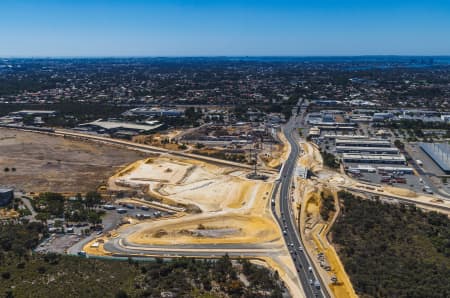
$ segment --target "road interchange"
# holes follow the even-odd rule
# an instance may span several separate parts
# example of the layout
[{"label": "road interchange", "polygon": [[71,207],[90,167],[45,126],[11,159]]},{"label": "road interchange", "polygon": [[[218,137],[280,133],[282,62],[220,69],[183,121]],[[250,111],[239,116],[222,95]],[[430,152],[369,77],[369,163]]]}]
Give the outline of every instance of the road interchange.
[{"label": "road interchange", "polygon": [[[294,265],[301,287],[306,297],[330,297],[323,286],[319,287],[312,282],[319,280],[321,285],[325,285],[319,274],[317,274],[313,264],[307,254],[296,226],[290,200],[290,193],[292,180],[294,176],[298,157],[300,152],[298,141],[295,134],[294,135],[297,121],[297,112],[295,111],[294,115],[284,127],[283,131],[289,143],[291,150],[288,158],[285,162],[280,172],[279,177],[274,186],[271,199],[271,210],[280,228],[283,233],[285,244],[290,251],[290,256]],[[126,242],[126,234],[121,236],[105,244],[104,248],[115,256],[143,256],[178,257],[182,256],[187,257],[203,257],[207,258],[220,256],[226,253],[233,257],[243,257],[250,258],[269,257],[276,259],[279,255],[283,253],[283,246],[270,244],[240,244],[188,245],[165,246],[159,245],[141,245]],[[281,211],[281,218],[276,213],[276,202],[278,203]]]},{"label": "road interchange", "polygon": [[[232,257],[239,257],[264,260],[270,258],[274,260],[279,264],[285,261],[279,258],[286,256],[286,246],[287,246],[295,269],[294,273],[297,281],[301,286],[304,296],[309,297],[330,297],[326,287],[327,281],[322,280],[315,267],[312,257],[308,255],[295,222],[291,201],[291,184],[296,174],[297,160],[300,155],[299,136],[297,132],[297,124],[303,115],[299,107],[294,109],[292,119],[282,127],[282,131],[290,146],[290,153],[279,173],[279,177],[274,183],[273,190],[270,201],[271,210],[280,228],[286,245],[269,243],[255,243],[251,244],[243,243],[228,244],[224,243],[212,244],[207,244],[147,245],[142,245],[127,242],[124,235],[105,244],[105,250],[111,253],[110,257],[163,257],[167,258],[182,257],[217,258],[226,253]],[[378,195],[404,203],[411,203],[448,212],[450,208],[447,204],[434,202],[427,202],[412,198],[407,198],[378,190],[379,185],[369,185],[365,186],[361,183],[358,184],[350,179],[348,183],[339,183],[339,188],[361,193],[369,196]],[[121,145],[133,149],[149,150],[154,149],[142,146],[136,147],[130,146],[129,142],[118,141],[115,145]],[[80,137],[103,143],[106,138],[97,139],[90,136],[76,135],[72,137]],[[204,161],[231,166],[236,166],[236,164],[227,162],[220,162],[214,159]],[[320,280],[320,291],[315,285],[311,284],[311,281]],[[289,272],[289,267],[284,263],[286,272]],[[277,214],[278,207],[281,214]],[[357,187],[361,184],[365,187]]]}]

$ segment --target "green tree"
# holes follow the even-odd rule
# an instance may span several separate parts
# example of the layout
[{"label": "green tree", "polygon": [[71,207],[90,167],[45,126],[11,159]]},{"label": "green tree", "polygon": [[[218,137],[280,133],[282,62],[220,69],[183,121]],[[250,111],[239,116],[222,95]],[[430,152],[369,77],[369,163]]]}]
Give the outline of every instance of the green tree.
[{"label": "green tree", "polygon": [[101,203],[101,196],[98,192],[94,191],[91,191],[87,193],[85,199],[85,203],[86,207],[90,209],[91,208]]},{"label": "green tree", "polygon": [[198,143],[194,146],[198,149],[200,149],[205,147],[205,145],[201,143]]},{"label": "green tree", "polygon": [[89,222],[90,223],[94,225],[96,224],[100,224],[102,222],[101,218],[97,212],[93,211],[89,211],[87,218]]},{"label": "green tree", "polygon": [[41,224],[47,225],[47,222],[49,218],[48,213],[40,212],[35,216],[35,219],[40,221],[43,223]]},{"label": "green tree", "polygon": [[394,144],[398,149],[403,150],[404,150],[405,146],[405,144],[399,140],[397,138],[394,142]]},{"label": "green tree", "polygon": [[128,298],[128,294],[123,290],[120,290],[116,293],[115,298]]}]

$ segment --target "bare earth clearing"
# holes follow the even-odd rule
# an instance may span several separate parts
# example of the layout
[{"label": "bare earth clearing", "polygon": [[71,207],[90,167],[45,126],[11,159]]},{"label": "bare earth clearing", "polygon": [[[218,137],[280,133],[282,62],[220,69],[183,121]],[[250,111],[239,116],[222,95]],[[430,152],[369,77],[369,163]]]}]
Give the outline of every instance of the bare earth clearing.
[{"label": "bare earth clearing", "polygon": [[158,158],[150,158],[133,163],[112,177],[109,182],[110,189],[128,187],[148,186],[148,192],[152,197],[178,204],[189,205],[196,205],[203,213],[191,215],[150,224],[144,223],[133,228],[136,232],[127,239],[131,242],[145,244],[206,243],[249,243],[279,240],[279,234],[276,226],[273,222],[267,207],[273,183],[246,179],[246,172],[235,168],[219,166],[193,160],[174,158],[170,156],[162,156]]},{"label": "bare earth clearing", "polygon": [[[0,180],[2,185],[12,186],[19,190],[30,192],[50,191],[69,193],[90,191],[95,189],[121,167],[146,155],[140,153],[110,146],[66,139],[59,137],[0,128]],[[15,171],[4,172],[7,167],[11,169],[15,167]]]}]

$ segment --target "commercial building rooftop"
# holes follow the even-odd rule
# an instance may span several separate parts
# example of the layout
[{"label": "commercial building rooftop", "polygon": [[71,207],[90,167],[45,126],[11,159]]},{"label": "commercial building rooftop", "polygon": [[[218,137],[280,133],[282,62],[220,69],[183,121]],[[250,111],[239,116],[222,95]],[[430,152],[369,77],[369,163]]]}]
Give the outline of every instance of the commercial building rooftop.
[{"label": "commercial building rooftop", "polygon": [[391,164],[405,164],[406,160],[404,156],[402,155],[391,155],[367,154],[361,155],[363,154],[349,154],[345,153],[342,155],[342,159],[344,162],[357,163],[368,163]]},{"label": "commercial building rooftop", "polygon": [[397,172],[412,173],[414,172],[413,168],[407,167],[391,167],[387,166],[385,167],[380,167],[376,168],[380,171],[389,172]]},{"label": "commercial building rooftop", "polygon": [[347,140],[341,139],[336,139],[335,144],[336,142],[336,146],[344,146],[365,147],[391,147],[391,145],[390,141],[386,140],[375,139],[367,140],[353,140],[345,139]]},{"label": "commercial building rooftop", "polygon": [[320,129],[317,127],[311,127],[309,131],[309,136],[320,136]]},{"label": "commercial building rooftop", "polygon": [[158,128],[162,126],[162,124],[149,125],[124,122],[109,121],[95,120],[97,121],[82,124],[79,126],[94,126],[108,130],[128,129],[140,131],[150,131]]},{"label": "commercial building rooftop", "polygon": [[365,153],[386,154],[398,154],[399,150],[397,148],[393,147],[373,147],[343,146],[336,146],[336,152],[339,153]]},{"label": "commercial building rooftop", "polygon": [[21,111],[11,112],[10,115],[36,115],[40,116],[47,115],[55,115],[57,112],[53,110],[19,110]]},{"label": "commercial building rooftop", "polygon": [[333,134],[325,134],[323,137],[327,139],[336,139],[345,140],[352,139],[365,140],[369,140],[370,138],[366,136],[362,135],[351,135]]},{"label": "commercial building rooftop", "polygon": [[134,108],[125,112],[124,114],[127,115],[135,115],[154,116],[180,116],[184,115],[184,110],[175,109],[171,108],[153,107],[137,107],[139,108]]},{"label": "commercial building rooftop", "polygon": [[447,174],[450,173],[450,146],[446,143],[419,143],[419,147]]}]

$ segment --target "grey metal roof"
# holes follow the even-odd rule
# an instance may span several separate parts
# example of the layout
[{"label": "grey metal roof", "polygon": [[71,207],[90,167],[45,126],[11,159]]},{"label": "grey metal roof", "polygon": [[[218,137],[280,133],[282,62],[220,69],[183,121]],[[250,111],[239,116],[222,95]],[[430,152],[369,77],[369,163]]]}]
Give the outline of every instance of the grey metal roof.
[{"label": "grey metal roof", "polygon": [[450,172],[450,148],[449,144],[445,143],[419,143],[420,148],[429,156],[433,159],[433,160],[440,168],[446,172]]}]

